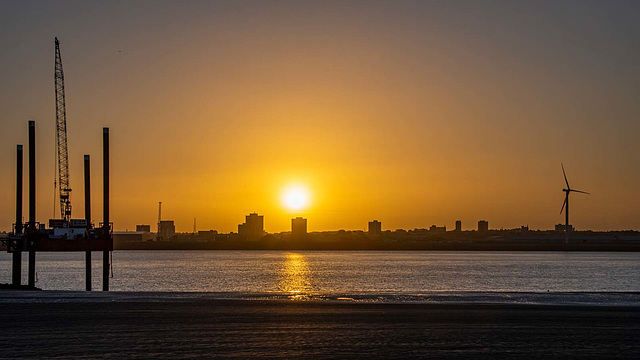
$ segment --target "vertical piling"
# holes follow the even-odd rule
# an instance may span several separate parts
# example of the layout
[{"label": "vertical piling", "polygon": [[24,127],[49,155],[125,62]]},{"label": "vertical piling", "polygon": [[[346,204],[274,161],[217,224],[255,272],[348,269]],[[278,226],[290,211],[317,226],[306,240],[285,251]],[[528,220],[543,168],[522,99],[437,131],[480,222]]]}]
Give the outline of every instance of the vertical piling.
[{"label": "vertical piling", "polygon": [[[23,184],[23,145],[17,145],[16,182],[16,209],[15,232],[16,237],[22,234],[23,224],[22,226]],[[21,238],[16,240],[12,261],[12,283],[15,287],[21,285],[22,253],[23,240]]]},{"label": "vertical piling", "polygon": [[[111,239],[110,229],[109,208],[109,128],[105,127],[103,130],[103,216],[104,236]],[[109,251],[103,251],[103,291],[109,291]]]},{"label": "vertical piling", "polygon": [[[91,205],[90,174],[90,155],[84,155],[84,185],[85,207],[85,217],[87,225],[86,227],[87,235],[88,236],[91,229]],[[92,280],[91,271],[91,251],[87,250],[85,254],[85,271],[86,291],[91,291],[91,278]]]},{"label": "vertical piling", "polygon": [[28,285],[31,287],[35,287],[35,265],[36,257],[35,248],[38,229],[36,227],[36,185],[35,154],[35,121],[30,120],[29,123],[29,221],[27,233],[28,249],[29,253],[28,274]]}]

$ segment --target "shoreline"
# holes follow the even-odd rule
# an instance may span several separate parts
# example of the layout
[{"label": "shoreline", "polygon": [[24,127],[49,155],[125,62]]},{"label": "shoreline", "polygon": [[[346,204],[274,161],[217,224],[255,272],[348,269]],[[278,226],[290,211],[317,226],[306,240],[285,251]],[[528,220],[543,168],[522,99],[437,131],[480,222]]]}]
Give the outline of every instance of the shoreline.
[{"label": "shoreline", "polygon": [[464,251],[529,252],[640,252],[640,243],[588,244],[565,244],[527,243],[439,243],[415,244],[400,244],[384,245],[376,244],[357,246],[352,246],[334,243],[322,244],[273,245],[250,243],[225,244],[211,243],[183,243],[161,242],[127,243],[121,243],[115,242],[113,250],[133,250],[148,251],[169,250],[173,251],[186,250],[219,251],[232,250],[265,251],[273,250],[278,251]]},{"label": "shoreline", "polygon": [[32,303],[44,304],[49,303],[101,303],[108,302],[117,303],[142,302],[165,303],[169,304],[177,302],[212,302],[225,301],[254,303],[259,302],[290,303],[339,304],[369,305],[450,306],[548,307],[589,307],[612,308],[640,308],[640,291],[632,291],[574,292],[570,291],[556,292],[476,291],[439,291],[415,293],[399,292],[209,292],[196,292],[118,291],[104,292],[100,291],[32,290],[0,289],[0,304],[6,305]]},{"label": "shoreline", "polygon": [[[249,357],[292,358],[367,358],[371,359],[416,358],[503,357],[638,358],[640,351],[637,339],[640,334],[640,306],[556,305],[515,304],[411,303],[221,299],[217,293],[93,293],[40,291],[21,293],[22,297],[8,303],[0,300],[0,327],[5,335],[0,340],[0,349],[3,358],[43,358],[48,357],[116,359],[125,358],[208,358],[217,357],[244,359]],[[12,297],[0,290],[0,299]],[[29,297],[40,301],[22,301]]]}]

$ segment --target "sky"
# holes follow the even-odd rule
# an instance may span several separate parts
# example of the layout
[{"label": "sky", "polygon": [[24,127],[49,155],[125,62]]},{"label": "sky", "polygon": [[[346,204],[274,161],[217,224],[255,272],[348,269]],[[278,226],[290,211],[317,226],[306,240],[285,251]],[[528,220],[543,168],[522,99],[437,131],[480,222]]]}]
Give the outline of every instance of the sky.
[{"label": "sky", "polygon": [[[92,214],[97,223],[102,217],[101,127],[111,128],[111,217],[116,230],[133,230],[136,224],[155,224],[161,200],[164,220],[175,220],[177,231],[192,231],[195,217],[198,230],[235,231],[248,212],[263,213],[266,232],[289,231],[292,217],[307,217],[309,231],[365,229],[369,220],[380,220],[384,230],[424,228],[434,224],[451,228],[461,219],[464,229],[475,229],[478,220],[488,220],[491,228],[510,228],[528,225],[533,229],[549,229],[565,220],[560,211],[564,198],[563,162],[571,185],[592,195],[571,194],[571,223],[579,230],[640,229],[640,140],[640,43],[640,2],[628,1],[151,1],[0,1],[0,202],[0,230],[10,230],[15,214],[15,145],[27,143],[27,120],[37,121],[37,221],[45,222],[60,210],[54,194],[55,157],[54,37],[59,37],[65,76],[71,195],[74,219],[84,217],[83,154],[92,155]],[[307,189],[309,206],[294,211],[283,202],[284,190],[293,187]]]}]

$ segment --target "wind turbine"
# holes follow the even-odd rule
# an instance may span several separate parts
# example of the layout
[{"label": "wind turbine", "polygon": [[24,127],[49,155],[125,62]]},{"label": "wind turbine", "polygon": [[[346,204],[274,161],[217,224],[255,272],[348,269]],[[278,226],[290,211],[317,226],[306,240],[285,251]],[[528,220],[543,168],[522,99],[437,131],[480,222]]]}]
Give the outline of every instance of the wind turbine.
[{"label": "wind turbine", "polygon": [[565,193],[565,199],[560,212],[562,215],[563,209],[565,212],[565,217],[566,221],[565,226],[565,244],[568,244],[569,240],[569,194],[572,192],[582,193],[585,194],[590,194],[587,192],[570,188],[564,168],[562,162],[561,165],[565,182],[567,187],[563,190]]}]

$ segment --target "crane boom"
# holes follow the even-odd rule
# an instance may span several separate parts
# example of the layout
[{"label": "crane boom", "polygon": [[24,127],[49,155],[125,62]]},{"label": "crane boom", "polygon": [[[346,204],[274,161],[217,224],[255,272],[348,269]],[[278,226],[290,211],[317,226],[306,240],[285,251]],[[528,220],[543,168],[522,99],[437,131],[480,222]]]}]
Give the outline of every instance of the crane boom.
[{"label": "crane boom", "polygon": [[55,41],[55,69],[54,73],[56,105],[56,134],[57,139],[56,143],[57,155],[57,165],[58,181],[59,197],[61,213],[61,217],[68,221],[71,216],[71,210],[69,176],[67,138],[65,94],[64,85],[64,76],[60,51],[59,42],[56,36]]}]

